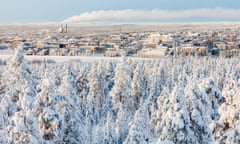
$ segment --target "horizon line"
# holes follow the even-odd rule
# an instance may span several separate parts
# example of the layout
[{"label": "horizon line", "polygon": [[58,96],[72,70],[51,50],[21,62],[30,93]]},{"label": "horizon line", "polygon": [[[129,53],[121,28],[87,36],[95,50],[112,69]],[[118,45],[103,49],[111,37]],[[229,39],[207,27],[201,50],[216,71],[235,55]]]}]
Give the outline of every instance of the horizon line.
[{"label": "horizon line", "polygon": [[132,22],[120,22],[116,21],[106,22],[105,21],[101,22],[76,22],[72,23],[64,22],[47,22],[42,21],[44,22],[0,22],[0,25],[52,25],[67,24],[75,25],[88,24],[194,24],[201,23],[206,24],[211,23],[209,24],[220,23],[240,23],[240,20],[228,21],[215,20],[217,21],[212,20],[210,21],[160,21],[150,22],[146,21]]}]

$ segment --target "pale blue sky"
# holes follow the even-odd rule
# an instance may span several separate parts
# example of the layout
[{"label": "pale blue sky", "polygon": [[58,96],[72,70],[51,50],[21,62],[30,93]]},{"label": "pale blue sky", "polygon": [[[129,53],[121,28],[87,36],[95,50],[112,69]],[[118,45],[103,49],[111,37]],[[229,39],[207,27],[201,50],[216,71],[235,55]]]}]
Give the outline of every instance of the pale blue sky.
[{"label": "pale blue sky", "polygon": [[[209,9],[216,8],[231,9],[240,10],[240,0],[1,0],[0,5],[0,22],[60,22],[74,15],[80,15],[81,13],[102,10],[121,10],[125,9],[142,10],[150,10],[154,9],[167,10],[172,10],[197,9],[207,8]],[[232,19],[226,19],[235,21],[239,19],[230,18]],[[195,21],[195,18],[189,19],[187,20],[191,20]],[[203,21],[209,18],[201,18]],[[169,20],[174,22],[174,19]]]}]

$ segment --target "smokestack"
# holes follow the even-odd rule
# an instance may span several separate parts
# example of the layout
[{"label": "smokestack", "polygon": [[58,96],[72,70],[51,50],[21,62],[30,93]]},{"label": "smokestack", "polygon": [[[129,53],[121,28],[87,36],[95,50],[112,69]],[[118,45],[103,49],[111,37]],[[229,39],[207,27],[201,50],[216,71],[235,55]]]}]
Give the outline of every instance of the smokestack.
[{"label": "smokestack", "polygon": [[59,27],[59,32],[62,33],[64,32],[63,24],[62,23],[60,29]]},{"label": "smokestack", "polygon": [[68,28],[66,23],[65,33],[69,32],[68,31]]}]

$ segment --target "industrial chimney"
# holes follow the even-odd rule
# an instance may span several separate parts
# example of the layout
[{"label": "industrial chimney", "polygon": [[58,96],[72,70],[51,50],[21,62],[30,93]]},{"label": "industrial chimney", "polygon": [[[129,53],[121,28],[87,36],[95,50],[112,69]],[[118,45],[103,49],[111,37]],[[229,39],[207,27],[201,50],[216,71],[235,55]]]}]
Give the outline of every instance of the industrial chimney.
[{"label": "industrial chimney", "polygon": [[66,23],[65,28],[65,33],[67,33],[68,32],[68,28]]},{"label": "industrial chimney", "polygon": [[61,27],[59,29],[59,33],[63,33],[64,31],[63,25],[61,23]]}]

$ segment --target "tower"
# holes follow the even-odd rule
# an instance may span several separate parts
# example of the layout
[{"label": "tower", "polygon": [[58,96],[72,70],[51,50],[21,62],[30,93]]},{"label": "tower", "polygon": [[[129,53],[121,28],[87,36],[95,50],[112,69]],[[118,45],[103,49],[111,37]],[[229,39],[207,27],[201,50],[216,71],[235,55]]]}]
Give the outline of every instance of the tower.
[{"label": "tower", "polygon": [[65,33],[68,33],[68,27],[66,23],[65,28]]},{"label": "tower", "polygon": [[63,25],[61,23],[61,27],[59,29],[59,33],[63,33],[64,31]]}]

